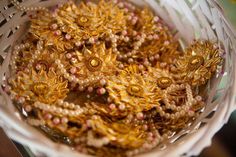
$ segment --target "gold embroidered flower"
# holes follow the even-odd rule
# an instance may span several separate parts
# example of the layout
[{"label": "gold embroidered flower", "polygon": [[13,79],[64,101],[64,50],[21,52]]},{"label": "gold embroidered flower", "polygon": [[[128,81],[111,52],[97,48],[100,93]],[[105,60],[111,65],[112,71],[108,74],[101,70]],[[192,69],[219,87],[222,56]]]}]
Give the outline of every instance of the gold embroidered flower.
[{"label": "gold embroidered flower", "polygon": [[29,100],[33,101],[37,101],[48,104],[52,104],[56,102],[59,99],[64,99],[66,96],[68,92],[67,86],[67,82],[65,81],[52,70],[51,69],[47,72],[42,70],[43,71],[38,72],[38,73],[33,70],[28,74],[23,72],[19,72],[19,73],[16,77],[16,79],[12,80],[10,83],[14,92],[16,92],[18,95],[23,96],[29,98]]},{"label": "gold embroidered flower", "polygon": [[213,43],[212,43],[208,41],[197,41],[188,48],[186,50],[185,54],[177,60],[176,65],[177,69],[177,73],[181,76],[180,79],[184,79],[183,81],[188,83],[194,86],[198,85],[202,85],[206,83],[211,77],[215,72],[217,68],[217,66],[222,60],[222,59],[219,55],[219,51],[218,49],[214,47]]},{"label": "gold embroidered flower", "polygon": [[119,147],[133,149],[133,148],[137,148],[141,146],[145,143],[147,136],[147,132],[144,131],[142,126],[137,126],[130,124],[131,125],[127,125],[123,123],[116,122],[110,123],[107,121],[106,121],[99,116],[95,115],[90,121],[90,124],[94,132],[99,134],[104,137],[108,138],[111,144],[114,144]]},{"label": "gold embroidered flower", "polygon": [[82,53],[78,52],[76,53],[77,57],[77,61],[73,63],[73,67],[74,65],[78,70],[76,74],[76,77],[80,79],[85,79],[98,76],[106,77],[109,76],[114,75],[117,69],[116,68],[117,63],[116,60],[116,55],[112,53],[112,50],[110,49],[106,49],[104,42],[103,44],[98,45],[94,45],[91,49],[85,48],[83,49]]},{"label": "gold embroidered flower", "polygon": [[54,16],[52,16],[52,13],[43,11],[38,13],[37,13],[36,17],[35,17],[31,19],[31,23],[29,31],[31,34],[35,39],[39,39],[45,41],[45,46],[53,46],[57,48],[57,50],[61,51],[65,51],[65,49],[72,49],[74,46],[73,41],[72,43],[69,39],[68,41],[63,34],[64,33],[59,26],[56,22],[56,20]]},{"label": "gold embroidered flower", "polygon": [[152,82],[153,78],[150,78],[150,76],[143,76],[139,73],[138,72],[138,67],[135,65],[131,65],[123,71],[117,76],[112,78],[108,81],[107,89],[109,94],[109,97],[114,100],[115,103],[119,105],[125,105],[125,106],[128,110],[132,110],[134,112],[140,112],[144,110],[148,110],[154,107],[159,105],[158,101],[159,101],[161,96],[157,88],[155,83]]},{"label": "gold embroidered flower", "polygon": [[63,64],[68,65],[68,64],[69,63],[65,62],[65,58],[61,57],[65,54],[57,52],[57,49],[51,46],[45,47],[45,44],[42,50],[38,50],[36,45],[32,43],[29,47],[24,49],[20,50],[17,56],[15,61],[17,66],[17,70],[20,71],[20,70],[24,71],[27,69],[31,69],[31,68],[38,72],[39,71],[43,70],[47,72],[50,70],[48,69],[57,69],[55,62],[56,59],[60,59]]},{"label": "gold embroidered flower", "polygon": [[153,78],[153,82],[155,82],[159,88],[164,89],[168,87],[172,84],[176,82],[175,81],[172,76],[169,72],[168,70],[162,69],[155,67],[148,67],[148,75],[152,76],[150,77]]},{"label": "gold embroidered flower", "polygon": [[127,17],[123,9],[121,9],[111,1],[100,0],[97,4],[90,2],[91,3],[86,3],[82,2],[77,6],[73,3],[67,3],[60,8],[59,9],[56,17],[57,23],[62,26],[65,31],[65,32],[69,32],[72,36],[73,38],[79,41],[84,40],[86,40],[92,37],[102,37],[105,35],[109,35],[109,30],[110,30],[115,34],[124,30],[126,25],[126,21]]},{"label": "gold embroidered flower", "polygon": [[[159,54],[161,58],[159,59],[163,62],[167,62],[169,63],[170,58],[173,58],[172,53],[174,55],[178,47],[178,43],[174,41],[173,36],[171,32],[168,27],[166,27],[159,17],[154,15],[152,11],[149,10],[151,9],[146,8],[142,9],[137,9],[137,16],[139,20],[138,20],[136,25],[133,26],[129,24],[128,31],[131,32],[134,30],[137,32],[146,34],[145,40],[140,47],[138,51],[138,53],[136,57],[140,58],[144,58],[143,57],[147,58],[157,55],[155,54]],[[168,57],[165,56],[169,53]]]}]

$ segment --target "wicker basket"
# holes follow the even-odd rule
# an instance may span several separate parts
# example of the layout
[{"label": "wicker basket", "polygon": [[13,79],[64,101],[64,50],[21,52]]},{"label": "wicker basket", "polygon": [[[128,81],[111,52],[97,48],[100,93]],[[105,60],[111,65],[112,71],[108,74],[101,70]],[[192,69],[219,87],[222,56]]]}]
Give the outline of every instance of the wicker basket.
[{"label": "wicker basket", "polygon": [[[210,82],[207,87],[209,94],[206,107],[204,111],[192,125],[178,133],[167,142],[158,147],[152,151],[139,156],[152,157],[162,157],[189,156],[199,154],[203,148],[210,145],[212,136],[227,122],[230,115],[235,108],[234,101],[234,95],[236,91],[235,82],[235,75],[236,35],[223,15],[222,10],[219,5],[215,0],[132,0],[130,0],[139,5],[149,4],[158,15],[165,20],[170,27],[178,31],[176,37],[182,39],[183,43],[189,44],[194,39],[209,39],[217,42],[221,48],[225,53],[225,61],[222,69],[218,69],[218,74]],[[68,147],[64,145],[55,143],[50,140],[38,131],[24,122],[15,108],[7,94],[3,90],[1,85],[0,90],[0,124],[11,138],[23,144],[28,146],[34,151],[45,155],[59,157],[72,156],[88,156],[73,151]],[[21,37],[27,32],[29,15],[17,9],[9,0],[0,0],[0,59],[1,63],[0,76],[0,84],[5,84],[5,78],[8,74],[9,68],[9,62],[13,45],[20,41]],[[53,6],[65,0],[23,0],[20,5],[23,6],[42,6],[46,7]]]}]

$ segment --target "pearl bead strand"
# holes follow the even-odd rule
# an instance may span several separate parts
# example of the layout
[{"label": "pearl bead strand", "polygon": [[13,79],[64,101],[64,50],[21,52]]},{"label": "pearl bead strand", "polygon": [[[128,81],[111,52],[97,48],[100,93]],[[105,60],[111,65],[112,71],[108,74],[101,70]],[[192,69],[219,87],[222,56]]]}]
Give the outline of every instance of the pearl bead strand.
[{"label": "pearl bead strand", "polygon": [[79,85],[85,87],[83,86],[88,86],[88,85],[93,83],[98,82],[100,81],[101,85],[104,85],[104,81],[101,80],[107,80],[103,77],[105,76],[100,75],[96,76],[81,80],[74,75],[69,73],[61,62],[61,60],[57,59],[56,58],[55,63],[58,67],[59,68],[59,72],[67,79],[68,79],[68,81],[72,83],[79,84]]},{"label": "pearl bead strand", "polygon": [[[194,115],[193,111],[189,111],[195,99],[193,97],[190,85],[186,84],[187,85],[182,84],[180,85],[172,85],[165,90],[164,91],[164,102],[166,106],[165,106],[166,109],[170,109],[178,112],[174,113],[170,114],[171,113],[165,113],[164,108],[164,107],[157,107],[158,112],[159,110],[160,115],[168,119],[170,118],[173,119],[179,118],[186,115],[187,112],[190,115],[188,116],[192,116]],[[171,104],[167,96],[168,92],[170,92],[178,90],[184,90],[182,89],[186,89],[187,99],[186,103],[184,105],[180,106],[176,106],[175,104]]]},{"label": "pearl bead strand", "polygon": [[55,113],[60,114],[64,116],[74,116],[72,117],[78,116],[83,113],[83,109],[82,108],[78,108],[74,110],[67,109],[61,108],[63,107],[58,107],[47,104],[45,104],[40,102],[36,102],[32,105],[35,107],[45,111]]}]

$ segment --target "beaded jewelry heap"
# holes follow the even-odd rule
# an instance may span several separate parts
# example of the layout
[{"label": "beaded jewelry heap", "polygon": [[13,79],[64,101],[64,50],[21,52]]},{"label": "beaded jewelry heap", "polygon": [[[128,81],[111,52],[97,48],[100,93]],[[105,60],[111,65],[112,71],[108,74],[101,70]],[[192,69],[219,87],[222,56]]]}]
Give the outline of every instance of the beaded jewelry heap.
[{"label": "beaded jewelry heap", "polygon": [[195,41],[185,50],[181,50],[179,42],[175,40],[171,31],[159,17],[154,15],[148,7],[140,8],[126,1],[111,1],[101,0],[97,3],[89,2],[82,2],[77,5],[71,1],[51,10],[43,8],[31,17],[31,25],[28,33],[21,43],[15,47],[11,59],[11,71],[5,89],[28,123],[38,128],[55,141],[69,145],[79,152],[100,156],[132,156],[152,149],[164,142],[194,121],[205,106],[204,98],[198,87],[204,88],[208,82],[219,70],[223,54],[214,42],[206,41]]}]

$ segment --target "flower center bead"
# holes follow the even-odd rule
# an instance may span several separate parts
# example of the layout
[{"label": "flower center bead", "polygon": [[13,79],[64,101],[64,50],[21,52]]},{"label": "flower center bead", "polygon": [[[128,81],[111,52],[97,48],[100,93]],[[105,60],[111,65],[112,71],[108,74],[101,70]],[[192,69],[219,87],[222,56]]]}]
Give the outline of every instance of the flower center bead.
[{"label": "flower center bead", "polygon": [[90,61],[90,65],[93,67],[97,67],[99,65],[99,61],[95,59],[93,59]]},{"label": "flower center bead", "polygon": [[38,83],[34,83],[32,86],[32,90],[37,96],[42,95],[42,96],[47,94],[49,87],[47,83],[41,82],[36,82]]},{"label": "flower center bead", "polygon": [[158,79],[157,82],[158,86],[161,88],[165,88],[169,87],[172,83],[172,80],[170,78],[166,77],[162,77]]},{"label": "flower center bead", "polygon": [[143,88],[141,86],[133,84],[131,84],[131,85],[127,87],[127,92],[131,95],[141,97],[143,96]]},{"label": "flower center bead", "polygon": [[82,16],[78,18],[77,23],[78,25],[83,26],[83,27],[88,25],[89,23],[89,19],[86,17]]},{"label": "flower center bead", "polygon": [[194,56],[190,58],[188,65],[189,70],[194,70],[200,67],[204,62],[204,58],[201,56]]},{"label": "flower center bead", "polygon": [[90,72],[91,71],[97,71],[101,69],[102,65],[102,60],[97,57],[90,57],[87,61],[86,65]]},{"label": "flower center bead", "polygon": [[89,20],[85,17],[81,17],[79,18],[80,22],[84,23],[88,21]]}]

